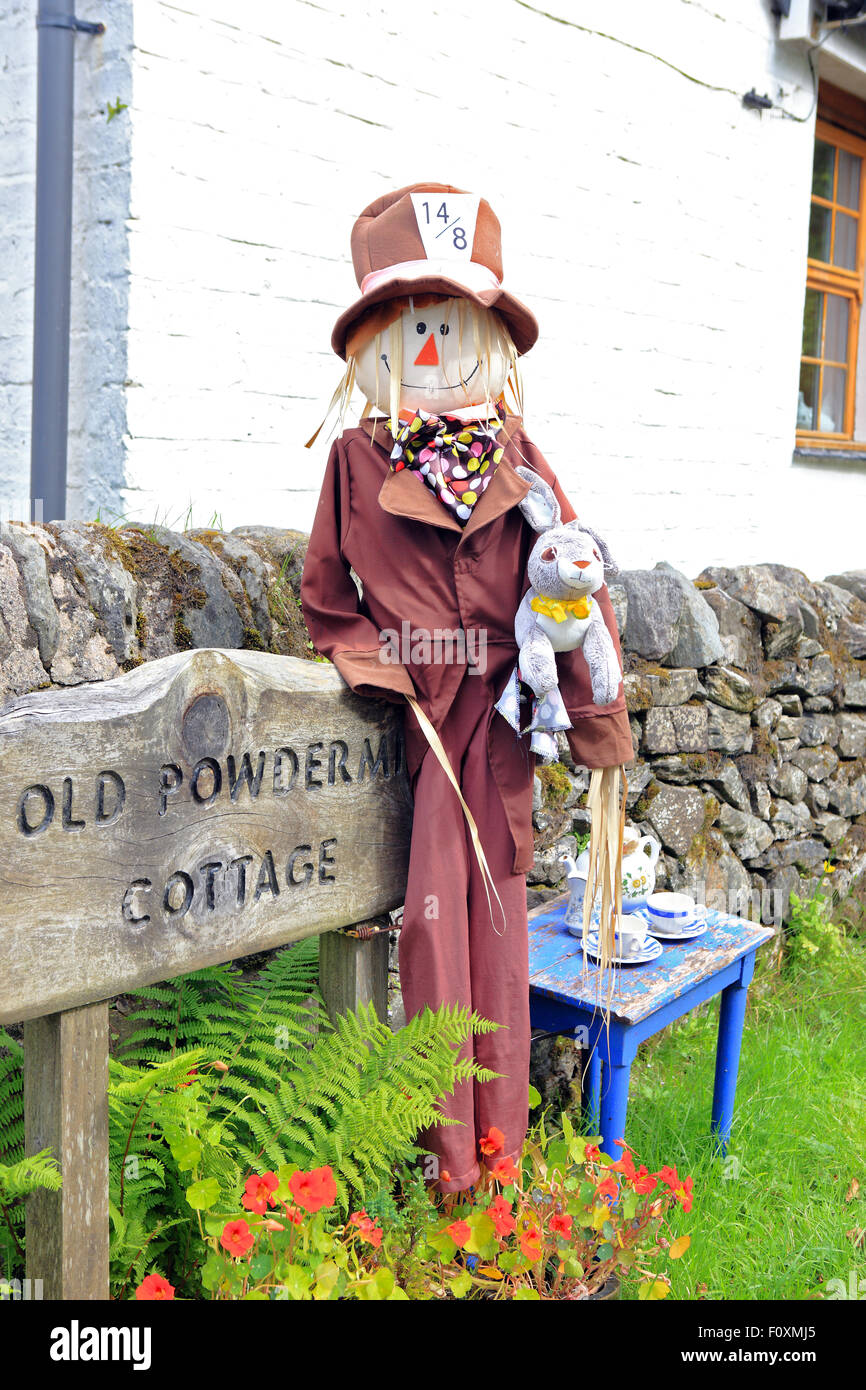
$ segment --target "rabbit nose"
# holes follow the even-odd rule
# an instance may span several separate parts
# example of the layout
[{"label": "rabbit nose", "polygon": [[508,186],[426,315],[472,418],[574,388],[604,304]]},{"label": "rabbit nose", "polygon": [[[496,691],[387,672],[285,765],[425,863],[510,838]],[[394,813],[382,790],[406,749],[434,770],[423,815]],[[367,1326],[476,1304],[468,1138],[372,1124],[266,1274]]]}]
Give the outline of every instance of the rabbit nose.
[{"label": "rabbit nose", "polygon": [[579,568],[583,569],[589,566],[591,562],[586,560],[577,560],[573,562]]}]

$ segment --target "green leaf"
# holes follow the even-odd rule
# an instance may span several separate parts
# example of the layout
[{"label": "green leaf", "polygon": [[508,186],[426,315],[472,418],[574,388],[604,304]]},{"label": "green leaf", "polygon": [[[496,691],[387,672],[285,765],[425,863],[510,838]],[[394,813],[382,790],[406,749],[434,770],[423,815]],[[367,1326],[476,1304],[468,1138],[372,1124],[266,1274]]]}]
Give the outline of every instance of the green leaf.
[{"label": "green leaf", "polygon": [[513,1301],[540,1301],[540,1295],[536,1290],[528,1288],[520,1288],[513,1294]]},{"label": "green leaf", "polygon": [[541,1105],[542,1101],[542,1097],[539,1091],[531,1084],[529,1086],[529,1108],[534,1109]]},{"label": "green leaf", "polygon": [[220,1194],[220,1186],[217,1178],[207,1178],[194,1183],[186,1189],[186,1199],[195,1210],[206,1210],[214,1205]]},{"label": "green leaf", "polygon": [[170,1141],[170,1150],[178,1165],[179,1171],[186,1171],[195,1168],[201,1157],[202,1151],[201,1142],[194,1136],[187,1134],[182,1134],[178,1139]]},{"label": "green leaf", "polygon": [[274,1263],[273,1256],[269,1253],[255,1256],[250,1262],[250,1273],[252,1278],[257,1281],[267,1277],[272,1271]]},{"label": "green leaf", "polygon": [[451,1293],[457,1298],[462,1299],[472,1289],[472,1280],[471,1275],[466,1271],[464,1271],[449,1282],[448,1287]]},{"label": "green leaf", "polygon": [[303,1300],[309,1296],[309,1291],[313,1276],[311,1271],[297,1264],[290,1264],[281,1271],[281,1283],[286,1292],[283,1296],[291,1300]]}]

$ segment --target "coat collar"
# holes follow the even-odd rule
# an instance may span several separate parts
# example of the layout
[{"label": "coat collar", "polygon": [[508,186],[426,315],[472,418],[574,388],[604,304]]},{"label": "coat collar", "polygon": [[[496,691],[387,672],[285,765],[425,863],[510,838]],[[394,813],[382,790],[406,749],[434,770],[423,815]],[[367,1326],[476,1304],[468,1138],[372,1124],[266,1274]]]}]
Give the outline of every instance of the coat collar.
[{"label": "coat collar", "polygon": [[[465,526],[452,517],[426,484],[407,469],[394,472],[389,469],[378,494],[378,500],[383,509],[396,516],[421,521],[460,533],[461,537],[472,534],[517,504],[530,491],[530,484],[516,474],[505,453],[497,466],[489,485],[478,500]],[[506,418],[503,438],[506,445],[520,422],[513,416]],[[372,436],[374,421],[368,417],[360,423],[368,437]],[[378,423],[377,442],[388,439],[382,419]]]}]

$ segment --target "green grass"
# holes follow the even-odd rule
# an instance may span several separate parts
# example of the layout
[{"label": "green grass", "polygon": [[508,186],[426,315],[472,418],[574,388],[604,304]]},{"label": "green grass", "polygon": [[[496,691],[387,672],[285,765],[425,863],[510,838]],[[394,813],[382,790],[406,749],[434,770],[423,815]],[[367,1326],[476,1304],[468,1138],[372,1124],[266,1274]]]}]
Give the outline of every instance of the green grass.
[{"label": "green grass", "polygon": [[[693,1174],[695,1197],[691,1214],[676,1213],[674,1234],[691,1234],[692,1245],[680,1262],[668,1262],[674,1298],[802,1300],[836,1277],[848,1287],[851,1270],[866,1280],[866,1248],[858,1249],[846,1233],[866,1223],[866,939],[849,935],[839,957],[785,972],[749,1004],[744,1032],[733,1133],[727,1160],[715,1154],[709,1133],[719,1001],[666,1030],[655,1043],[642,1046],[632,1070],[628,1126],[629,1145],[651,1169],[674,1163],[681,1175]],[[853,1178],[861,1182],[862,1195],[845,1202]]]}]

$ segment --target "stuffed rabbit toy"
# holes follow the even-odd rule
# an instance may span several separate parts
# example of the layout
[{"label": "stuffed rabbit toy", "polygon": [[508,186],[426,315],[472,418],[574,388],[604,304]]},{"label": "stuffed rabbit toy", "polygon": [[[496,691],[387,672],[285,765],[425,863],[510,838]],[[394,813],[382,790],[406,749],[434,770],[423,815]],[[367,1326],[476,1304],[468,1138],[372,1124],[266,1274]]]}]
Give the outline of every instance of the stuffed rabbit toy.
[{"label": "stuffed rabbit toy", "polygon": [[520,511],[539,536],[530,554],[527,569],[531,585],[520,604],[515,621],[515,635],[520,650],[518,664],[496,707],[514,728],[518,730],[519,678],[531,687],[536,697],[531,725],[533,750],[552,757],[556,741],[539,731],[571,728],[558,691],[556,652],[582,649],[589,668],[594,703],[603,706],[616,700],[622,676],[614,646],[600,610],[590,596],[619,571],[605,542],[591,529],[576,520],[562,524],[559,504],[551,487],[532,470],[517,465],[515,472],[531,484],[531,490],[519,504]]},{"label": "stuffed rabbit toy", "polygon": [[582,649],[590,671],[594,704],[605,705],[615,700],[622,677],[613,644],[598,607],[592,603],[591,595],[619,571],[605,542],[590,528],[576,520],[562,525],[559,503],[549,485],[529,469],[519,466],[514,470],[531,484],[531,491],[518,506],[534,530],[541,534],[528,559],[527,570],[531,585],[520,605],[515,622],[515,634],[520,650],[520,675],[540,697],[558,685],[555,652]]}]

